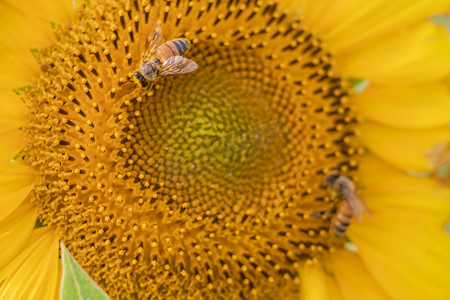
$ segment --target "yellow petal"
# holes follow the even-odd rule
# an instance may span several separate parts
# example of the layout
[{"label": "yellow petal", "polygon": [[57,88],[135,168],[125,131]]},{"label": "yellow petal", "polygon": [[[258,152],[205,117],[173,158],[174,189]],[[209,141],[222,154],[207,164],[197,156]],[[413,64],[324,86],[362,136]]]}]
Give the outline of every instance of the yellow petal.
[{"label": "yellow petal", "polygon": [[[359,171],[360,181],[360,187],[359,192],[374,214],[381,214],[385,218],[399,219],[399,215],[401,215],[405,224],[409,219],[412,224],[405,227],[408,228],[412,226],[419,226],[423,229],[427,228],[431,230],[437,229],[439,232],[450,216],[450,190],[441,187],[434,179],[426,178],[414,177],[401,172],[391,167],[381,160],[371,155],[369,155],[361,160],[361,167]],[[378,227],[390,226],[390,222],[379,223]],[[377,218],[369,218],[365,223],[376,221]],[[414,230],[410,230],[409,233],[415,235]]]},{"label": "yellow petal", "polygon": [[340,1],[330,0],[301,0],[290,3],[290,7],[300,7],[302,20],[312,28],[316,30],[318,34],[330,47],[336,53],[354,53],[359,51],[361,47],[377,43],[382,39],[395,32],[402,31],[411,26],[427,19],[432,16],[449,8],[450,0],[436,0],[432,1],[424,0],[417,1],[399,0],[394,1],[382,0],[367,1],[362,5],[361,1],[357,0],[344,0]]},{"label": "yellow petal", "polygon": [[447,286],[449,276],[448,269],[450,265],[450,239],[443,229],[443,221],[448,219],[450,212],[450,199],[446,193],[437,188],[437,183],[428,178],[416,178],[409,176],[390,166],[372,155],[368,155],[361,160],[359,192],[371,210],[373,216],[364,218],[362,223],[353,222],[347,231],[347,235],[356,246],[359,255],[378,283],[389,296],[395,299],[446,299],[450,296]]},{"label": "yellow petal", "polygon": [[381,191],[391,192],[392,187],[398,187],[400,179],[403,185],[411,187],[416,186],[418,182],[429,188],[435,186],[435,183],[431,183],[427,179],[410,176],[407,176],[405,172],[393,167],[382,159],[372,154],[364,155],[360,160],[360,167],[358,171],[358,177],[365,190],[370,189],[374,190],[378,188]]},{"label": "yellow petal", "polygon": [[326,272],[321,264],[309,264],[311,265],[306,265],[302,271],[302,280],[301,295],[300,299],[305,300],[322,300],[343,299],[340,291],[332,274]]},{"label": "yellow petal", "polygon": [[33,231],[37,215],[37,208],[33,205],[27,203],[18,207],[15,211],[2,221],[0,223],[0,270],[14,257],[20,252],[28,241]]},{"label": "yellow petal", "polygon": [[62,265],[61,261],[58,261],[58,271],[56,276],[57,280],[57,284],[56,282],[57,288],[55,290],[55,294],[53,298],[54,299],[60,299],[60,295],[61,295],[60,291],[62,276]]},{"label": "yellow petal", "polygon": [[65,23],[68,22],[73,14],[72,4],[70,0],[58,1],[54,0],[50,1],[4,1],[0,2],[0,30],[2,33],[0,37],[0,64],[2,67],[0,71],[0,89],[5,90],[10,90],[32,84],[32,80],[39,73],[39,66],[32,54],[31,50],[44,47],[50,44],[53,37],[53,30],[51,22]]},{"label": "yellow petal", "polygon": [[59,248],[58,241],[58,237],[53,228],[45,227],[35,230],[30,241],[24,248],[22,252],[17,256],[5,267],[0,270],[0,281],[4,281],[0,288],[0,299],[53,299],[57,291],[58,287],[59,262],[58,253]]},{"label": "yellow petal", "polygon": [[327,265],[329,265],[331,273],[332,272],[345,299],[362,299],[369,300],[382,299],[384,300],[389,298],[376,282],[358,255],[346,250],[341,250],[333,253],[327,261]]},{"label": "yellow petal", "polygon": [[48,1],[14,1],[8,0],[0,2],[0,28],[2,31],[2,36],[0,39],[0,45],[14,54],[18,51],[21,53],[30,53],[30,49],[40,48],[48,45],[53,35],[53,29],[54,23],[63,24],[71,20],[74,12],[71,1],[67,0],[61,1],[52,0]]},{"label": "yellow petal", "polygon": [[4,1],[22,11],[25,15],[38,17],[48,21],[59,23],[65,23],[69,21],[73,18],[74,6],[75,1],[71,0],[24,0],[19,2],[12,0],[6,0]]},{"label": "yellow petal", "polygon": [[46,20],[28,15],[23,11],[5,2],[0,3],[1,12],[0,27],[3,33],[0,39],[0,45],[3,51],[7,51],[14,54],[31,54],[31,49],[45,46],[50,40],[53,34],[53,30],[49,20]]},{"label": "yellow petal", "polygon": [[27,120],[26,107],[25,105],[17,95],[11,91],[0,92],[0,132],[15,129],[21,128],[25,125]]},{"label": "yellow petal", "polygon": [[414,177],[401,172],[372,155],[368,155],[359,162],[361,167],[359,171],[360,185],[359,193],[374,214],[379,211],[388,214],[391,212],[384,212],[386,209],[395,211],[394,214],[399,210],[403,213],[422,219],[426,223],[422,226],[428,226],[441,227],[450,218],[450,197],[448,191],[440,187],[438,183],[434,179]]},{"label": "yellow petal", "polygon": [[[401,193],[400,189],[387,195],[371,195],[371,193],[380,193],[374,186],[370,189],[366,189],[360,193],[362,195],[373,213],[379,212],[385,210],[388,206],[400,210],[406,215],[416,218],[417,221],[421,220],[432,226],[442,226],[450,218],[450,199],[445,199],[448,198],[445,193],[439,193],[438,189],[425,191],[425,187],[421,189],[410,186],[412,190],[408,193]],[[394,219],[396,212],[392,212]],[[408,187],[403,186],[404,190]],[[413,192],[417,190],[417,194]]]},{"label": "yellow petal", "polygon": [[355,105],[356,109],[360,114],[369,119],[380,123],[395,127],[408,128],[427,128],[444,126],[450,123],[450,89],[447,83],[441,82],[429,82],[405,87],[391,86],[387,87],[371,85],[355,98]]},{"label": "yellow petal", "polygon": [[392,164],[402,169],[419,172],[429,171],[431,168],[430,162],[425,155],[426,151],[434,146],[441,141],[446,141],[450,139],[450,131],[445,127],[436,129],[424,130],[409,130],[397,129],[381,125],[371,122],[363,122],[359,127],[360,134],[359,139],[369,150],[372,153]]},{"label": "yellow petal", "polygon": [[0,93],[0,136],[1,158],[4,162],[8,161],[18,154],[26,145],[25,138],[23,131],[19,128],[23,128],[28,119],[26,106],[19,98],[16,94],[11,91],[4,91]]},{"label": "yellow petal", "polygon": [[[432,230],[426,224],[421,223],[422,219],[406,214],[402,214],[402,210],[394,210],[388,214],[381,212],[374,212],[373,218],[368,218],[360,224],[353,224],[348,232],[348,236],[356,246],[361,257],[379,285],[394,299],[450,299],[450,292],[448,285],[450,278],[450,238],[444,231]],[[388,211],[388,207],[383,211]]]},{"label": "yellow petal", "polygon": [[25,137],[22,130],[18,129],[10,129],[5,131],[0,131],[0,146],[2,150],[0,155],[1,161],[5,162],[9,161],[15,157],[19,152],[23,150],[26,144]]},{"label": "yellow petal", "polygon": [[350,77],[367,79],[372,82],[388,85],[391,84],[412,84],[440,79],[446,77],[450,72],[450,40],[446,31],[444,28],[430,23],[424,23],[404,32],[400,32],[377,44],[347,55],[338,55],[337,60],[341,70],[345,74]]},{"label": "yellow petal", "polygon": [[12,52],[6,52],[0,47],[0,64],[2,67],[0,70],[0,90],[5,91],[11,91],[17,88],[21,88],[26,86],[30,86],[35,78],[39,75],[39,67],[36,59],[32,56],[31,52],[28,54],[15,54]]},{"label": "yellow petal", "polygon": [[2,220],[12,213],[25,199],[33,187],[35,178],[35,174],[31,168],[10,162],[11,163],[0,164],[0,221]]}]

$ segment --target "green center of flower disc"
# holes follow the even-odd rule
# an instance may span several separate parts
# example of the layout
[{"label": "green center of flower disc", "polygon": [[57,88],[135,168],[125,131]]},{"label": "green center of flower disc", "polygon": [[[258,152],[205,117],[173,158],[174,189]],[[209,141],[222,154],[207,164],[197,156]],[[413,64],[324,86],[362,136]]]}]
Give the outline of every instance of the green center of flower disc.
[{"label": "green center of flower disc", "polygon": [[[293,90],[282,83],[278,83],[268,64],[257,58],[251,50],[244,51],[230,47],[218,47],[210,43],[198,43],[188,55],[197,61],[201,68],[192,74],[161,79],[154,94],[149,97],[145,97],[134,106],[130,107],[130,113],[137,111],[141,113],[131,120],[133,127],[131,140],[124,145],[129,149],[123,156],[136,162],[135,170],[155,177],[167,188],[167,192],[177,194],[178,201],[185,201],[191,210],[199,204],[217,208],[221,210],[235,205],[245,198],[260,208],[264,208],[268,199],[275,197],[280,187],[290,183],[292,189],[299,178],[304,167],[300,160],[293,161],[301,152],[302,132],[289,132],[289,128],[302,126],[288,115],[301,109],[288,101]],[[187,193],[179,194],[180,189]],[[196,199],[194,207],[192,198]],[[192,194],[188,191],[194,189]]]},{"label": "green center of flower disc", "polygon": [[[337,199],[331,196],[325,184],[325,176],[333,169],[350,176],[357,167],[356,156],[362,151],[352,146],[354,116],[348,106],[348,92],[343,82],[333,71],[331,56],[322,49],[320,41],[302,28],[297,19],[280,9],[277,2],[245,1],[168,1],[163,5],[157,1],[102,1],[79,10],[73,23],[57,29],[58,40],[50,47],[39,52],[42,75],[30,91],[22,94],[32,113],[25,130],[29,144],[22,159],[42,174],[31,199],[39,205],[40,219],[47,225],[56,227],[64,243],[87,272],[113,298],[159,298],[224,295],[271,297],[299,292],[299,268],[304,264],[321,258],[336,242],[329,229]],[[131,81],[133,72],[139,67],[149,29],[158,22],[167,41],[181,36],[192,41],[191,49],[185,56],[200,65],[197,70],[189,74],[159,77],[152,89],[136,87]]]}]

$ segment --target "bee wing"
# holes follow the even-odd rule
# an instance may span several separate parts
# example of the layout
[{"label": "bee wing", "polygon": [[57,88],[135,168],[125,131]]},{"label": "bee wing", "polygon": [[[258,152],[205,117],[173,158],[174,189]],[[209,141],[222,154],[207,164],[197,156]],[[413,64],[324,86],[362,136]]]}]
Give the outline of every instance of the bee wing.
[{"label": "bee wing", "polygon": [[145,47],[144,56],[143,54],[144,59],[143,61],[145,62],[150,60],[151,58],[155,56],[157,50],[160,44],[164,42],[164,37],[163,39],[161,28],[159,24],[155,24],[149,29],[149,33],[147,36]]},{"label": "bee wing", "polygon": [[193,61],[189,59],[181,57],[182,56],[173,56],[164,61],[164,62],[161,68],[160,75],[169,75],[184,74],[189,73],[197,69],[198,65]]},{"label": "bee wing", "polygon": [[355,190],[351,190],[346,188],[343,188],[341,192],[348,203],[354,217],[360,222],[362,221],[362,214],[364,210],[370,214],[372,213],[370,211],[364,202]]}]

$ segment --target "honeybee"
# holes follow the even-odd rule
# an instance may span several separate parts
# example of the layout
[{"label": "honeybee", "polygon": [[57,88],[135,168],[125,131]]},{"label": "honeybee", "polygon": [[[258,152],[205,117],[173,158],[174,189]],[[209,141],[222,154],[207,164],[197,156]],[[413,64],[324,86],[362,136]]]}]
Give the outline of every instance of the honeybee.
[{"label": "honeybee", "polygon": [[332,224],[332,229],[337,236],[340,236],[344,234],[350,224],[353,217],[355,217],[360,223],[362,220],[362,214],[364,210],[370,214],[370,211],[357,193],[355,185],[350,179],[336,172],[326,176],[326,183],[330,188],[339,193],[342,194],[343,198],[338,204],[337,211]]},{"label": "honeybee", "polygon": [[160,25],[156,24],[153,27],[152,33],[148,35],[143,56],[143,59],[139,67],[138,71],[134,72],[135,82],[142,87],[146,87],[147,86],[156,79],[161,76],[183,74],[189,73],[195,70],[198,66],[193,60],[181,57],[190,49],[190,42],[186,39],[177,39],[164,42]]}]

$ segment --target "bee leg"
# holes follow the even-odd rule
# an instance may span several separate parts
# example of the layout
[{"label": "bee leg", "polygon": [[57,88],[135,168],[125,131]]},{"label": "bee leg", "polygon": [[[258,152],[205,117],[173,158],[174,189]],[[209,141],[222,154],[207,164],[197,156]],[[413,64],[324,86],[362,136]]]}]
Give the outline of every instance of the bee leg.
[{"label": "bee leg", "polygon": [[154,87],[156,80],[152,80],[154,81],[150,81],[147,86],[146,91],[148,91]]},{"label": "bee leg", "polygon": [[122,85],[126,83],[134,83],[136,88],[137,84],[134,80],[128,80],[124,82],[123,81]]}]

